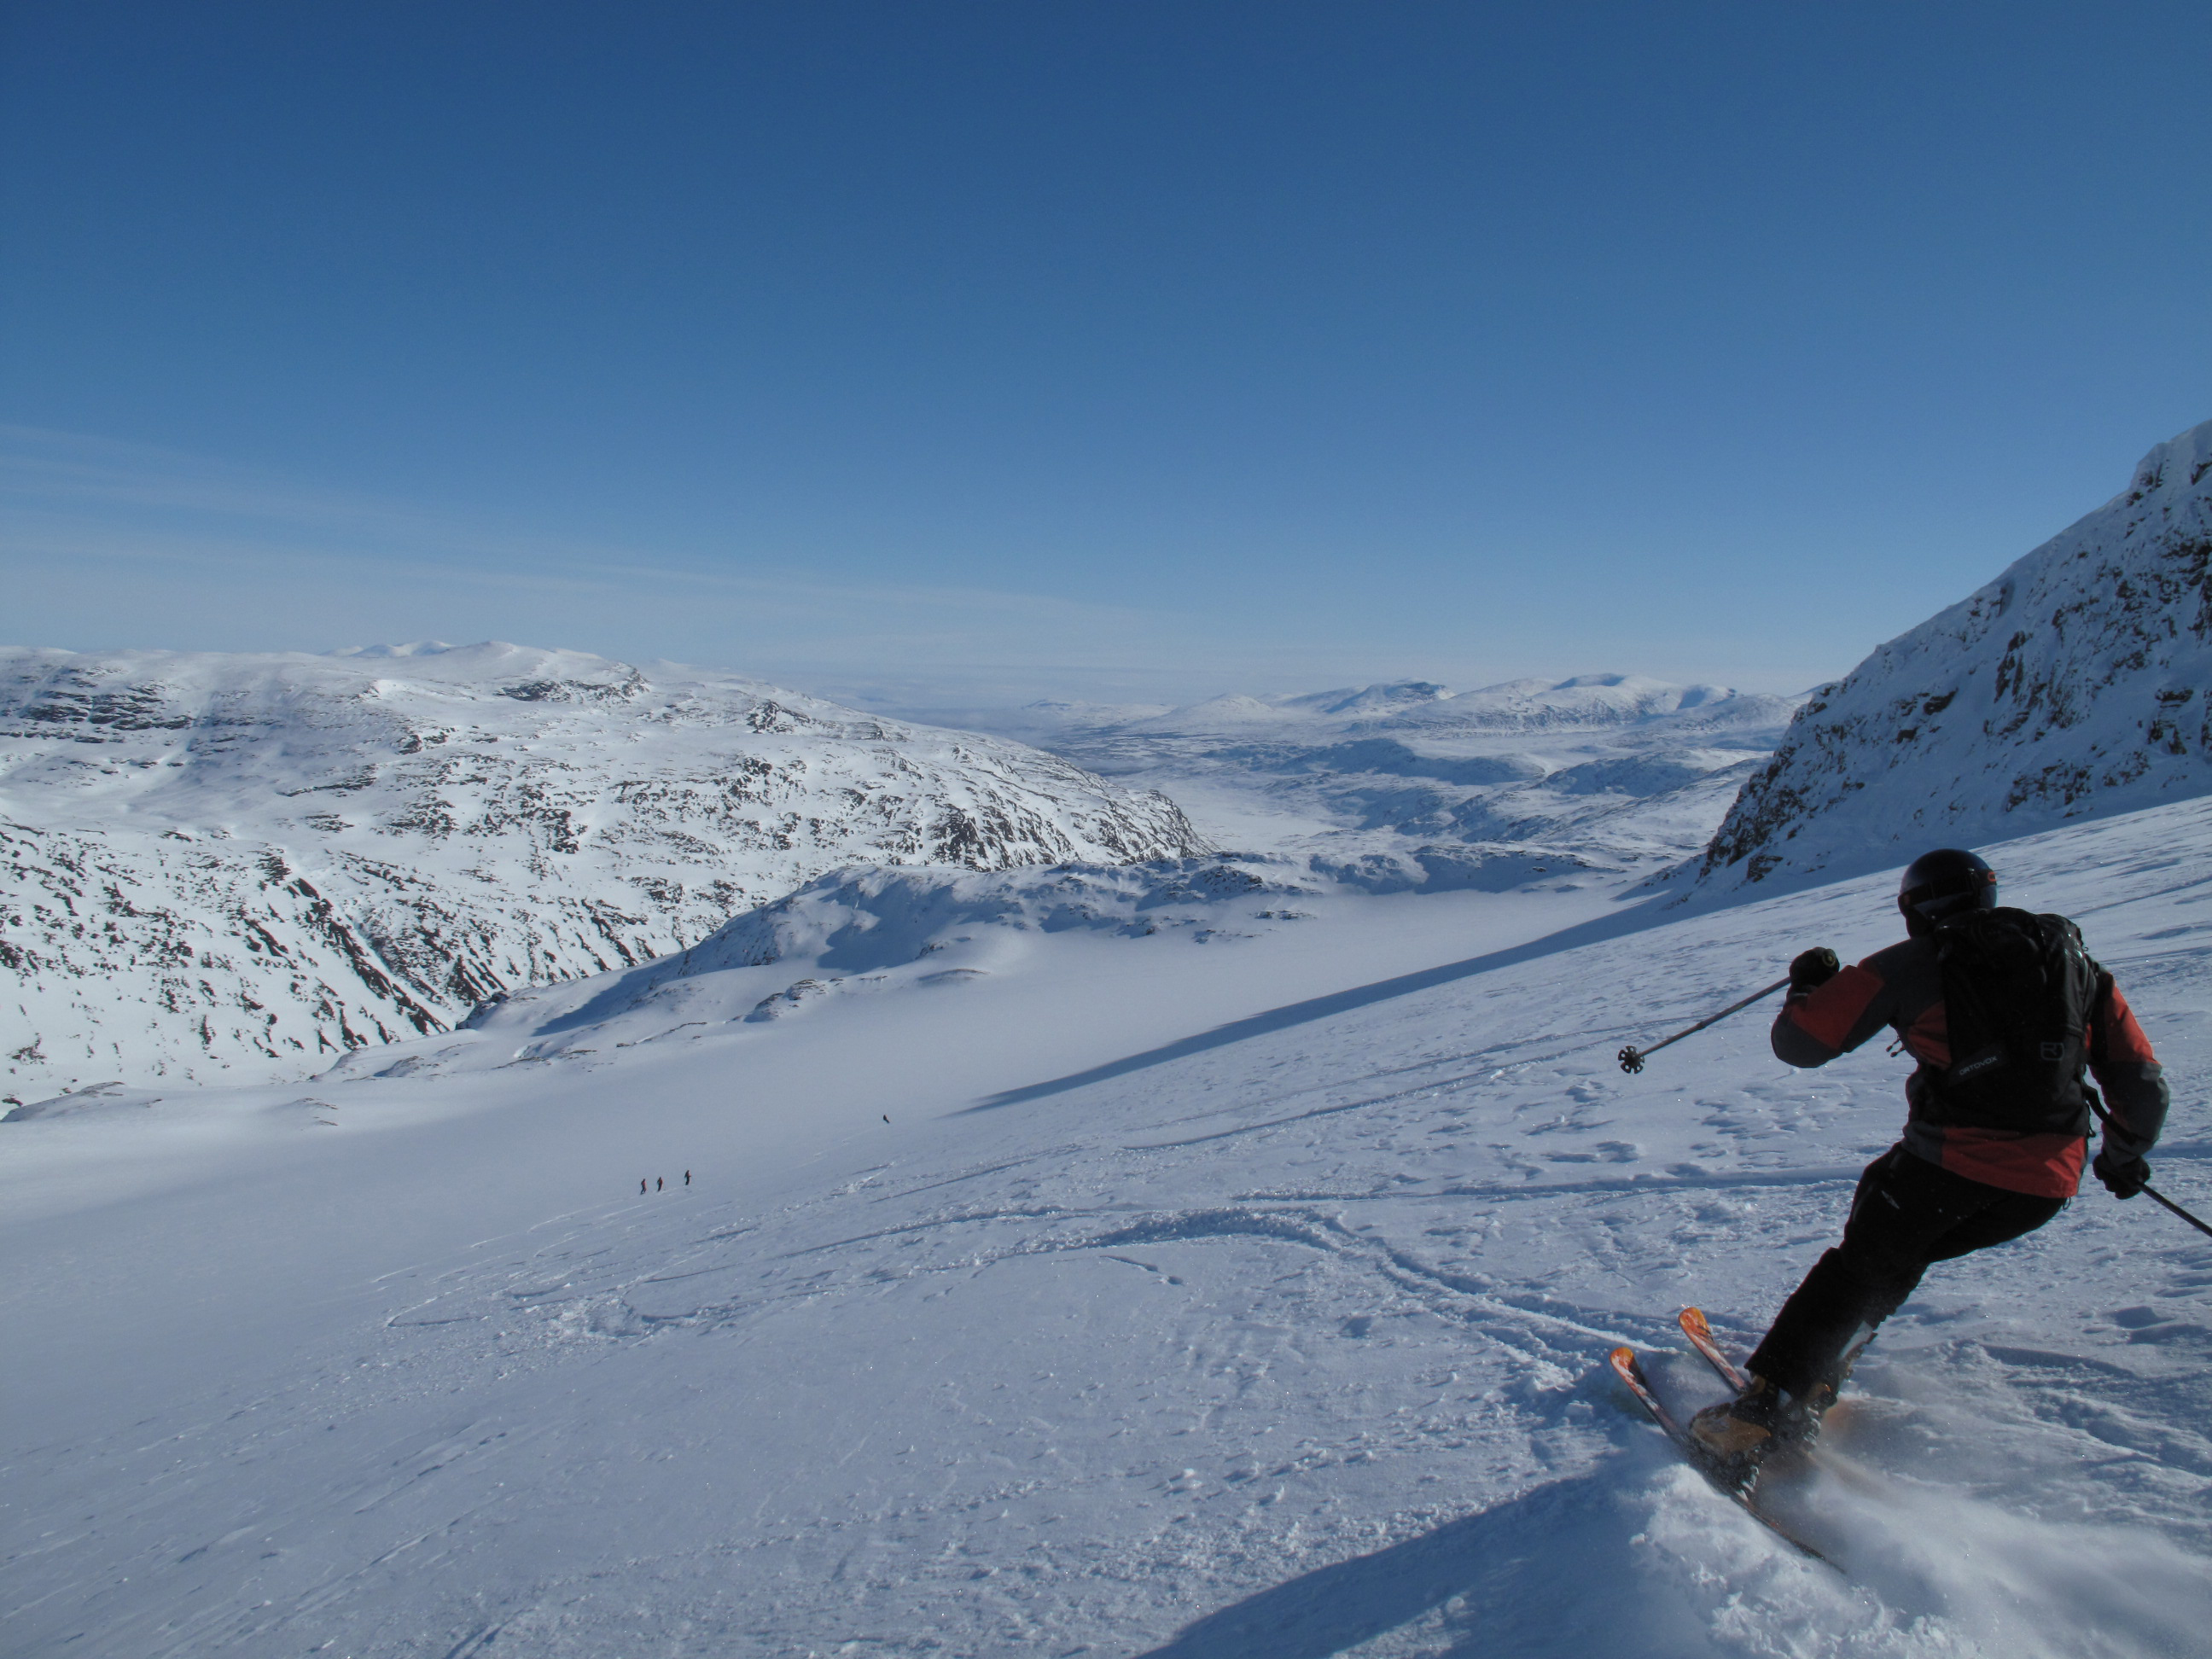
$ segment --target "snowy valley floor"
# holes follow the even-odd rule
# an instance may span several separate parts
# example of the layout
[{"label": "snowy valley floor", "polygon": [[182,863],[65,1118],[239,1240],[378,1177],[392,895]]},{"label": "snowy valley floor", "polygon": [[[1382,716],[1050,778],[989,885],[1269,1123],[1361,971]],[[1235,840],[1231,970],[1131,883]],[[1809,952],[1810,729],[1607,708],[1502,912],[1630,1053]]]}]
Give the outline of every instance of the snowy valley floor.
[{"label": "snowy valley floor", "polygon": [[[1756,1011],[1673,1048],[1628,1079],[1612,1059],[1771,978],[1808,944],[1861,955],[1893,936],[1887,879],[1873,878],[1713,913],[1618,913],[1590,894],[1349,898],[1258,938],[1028,936],[988,971],[549,1060],[165,1098],[0,1127],[7,1375],[0,1648],[13,1656],[1070,1656],[1303,1659],[1307,1656],[2182,1656],[2212,1647],[2212,1243],[2150,1206],[2091,1193],[2025,1243],[1938,1269],[1877,1343],[1836,1440],[1872,1484],[1829,1496],[1820,1524],[1850,1577],[1794,1555],[1681,1470],[1612,1387],[1603,1356],[1617,1340],[1670,1347],[1674,1309],[1698,1301],[1741,1348],[1838,1228],[1857,1169],[1895,1137],[1903,1063],[1870,1047],[1820,1073],[1775,1063]],[[2212,801],[2048,834],[1992,850],[2012,902],[2069,912],[2130,991],[2177,1085],[2159,1185],[2212,1212],[2212,1146],[2203,1085],[2212,1049]]]}]

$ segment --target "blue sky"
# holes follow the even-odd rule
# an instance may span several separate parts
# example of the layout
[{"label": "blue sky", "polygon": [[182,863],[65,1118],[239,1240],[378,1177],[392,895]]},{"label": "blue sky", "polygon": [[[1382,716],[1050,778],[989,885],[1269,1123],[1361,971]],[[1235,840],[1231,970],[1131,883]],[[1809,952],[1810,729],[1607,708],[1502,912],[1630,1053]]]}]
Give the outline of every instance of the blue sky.
[{"label": "blue sky", "polygon": [[1615,669],[1790,690],[1836,674],[2117,491],[2148,447],[2212,414],[2212,10],[2198,4],[1152,3],[1149,1],[261,4],[20,0],[0,15],[0,570],[13,643],[311,650],[376,640],[499,637],[747,668],[810,689],[909,704],[1048,696],[1183,697],[1422,675],[1460,684]]}]

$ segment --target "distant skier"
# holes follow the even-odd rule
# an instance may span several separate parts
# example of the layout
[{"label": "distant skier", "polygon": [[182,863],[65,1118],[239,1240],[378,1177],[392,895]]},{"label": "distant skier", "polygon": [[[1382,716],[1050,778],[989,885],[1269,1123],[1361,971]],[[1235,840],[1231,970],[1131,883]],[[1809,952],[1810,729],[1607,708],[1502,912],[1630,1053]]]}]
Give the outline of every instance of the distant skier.
[{"label": "distant skier", "polygon": [[654,1191],[658,1192],[665,1189],[665,1179],[659,1177],[654,1177]]},{"label": "distant skier", "polygon": [[648,1188],[647,1180],[641,1177],[640,1192],[641,1195],[647,1194]]},{"label": "distant skier", "polygon": [[1972,852],[1944,848],[1924,854],[1905,872],[1898,902],[1910,937],[1849,968],[1826,948],[1805,951],[1790,963],[1790,988],[1771,1032],[1774,1054],[1793,1066],[1817,1067],[1891,1027],[1919,1064],[1906,1083],[1909,1116],[1903,1139],[1862,1174],[1839,1247],[1826,1251],[1785,1304],[1745,1368],[1751,1381],[1738,1398],[1698,1413],[1688,1432],[1723,1465],[1748,1471],[1778,1446],[1810,1437],[1874,1330],[1911,1294],[1929,1264],[2020,1237],[2047,1223],[2078,1190],[2091,1117],[2084,1065],[2102,1088],[2112,1118],[2093,1171],[2118,1199],[2132,1198],[2151,1176],[2146,1157],[2161,1130],[2170,1099],[2160,1066],[2112,975],[2086,954],[2077,927],[2064,917],[1996,908],[1996,876]]},{"label": "distant skier", "polygon": [[683,1182],[687,1188],[691,1183],[691,1171],[687,1168],[684,1172]]}]

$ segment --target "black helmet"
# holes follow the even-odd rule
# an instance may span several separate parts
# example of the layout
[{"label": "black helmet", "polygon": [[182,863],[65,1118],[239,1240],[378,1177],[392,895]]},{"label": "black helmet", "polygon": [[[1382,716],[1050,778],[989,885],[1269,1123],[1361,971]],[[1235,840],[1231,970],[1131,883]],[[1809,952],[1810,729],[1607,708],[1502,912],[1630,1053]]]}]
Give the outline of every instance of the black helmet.
[{"label": "black helmet", "polygon": [[1947,848],[1926,853],[1907,867],[1901,880],[1898,904],[1911,935],[1919,936],[1948,916],[1969,910],[1993,908],[1996,903],[1996,877],[1990,866],[1972,852]]}]

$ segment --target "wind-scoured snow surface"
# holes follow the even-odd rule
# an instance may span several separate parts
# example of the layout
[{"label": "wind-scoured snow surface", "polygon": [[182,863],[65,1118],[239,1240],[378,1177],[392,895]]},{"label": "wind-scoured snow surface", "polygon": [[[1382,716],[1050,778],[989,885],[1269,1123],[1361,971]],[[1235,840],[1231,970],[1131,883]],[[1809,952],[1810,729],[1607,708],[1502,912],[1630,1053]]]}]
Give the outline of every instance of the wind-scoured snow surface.
[{"label": "wind-scoured snow surface", "polygon": [[[1674,1310],[1698,1301],[1740,1350],[1839,1227],[1857,1170],[1897,1133],[1902,1064],[1873,1046],[1817,1073],[1780,1066],[1753,1010],[1621,1074],[1612,1060],[1756,987],[1809,944],[1859,956],[1890,939],[1884,875],[1704,912],[1624,908],[1595,890],[1359,895],[1294,864],[1196,860],[1169,873],[1026,871],[934,884],[889,870],[842,876],[680,957],[512,1000],[465,1030],[359,1054],[306,1087],[78,1095],[0,1128],[0,1317],[12,1364],[0,1489],[0,1648],[15,1656],[1115,1655],[1197,1659],[1368,1656],[2122,1656],[2202,1653],[2212,1618],[2212,1243],[2151,1206],[2091,1193],[2028,1240],[1935,1268],[1864,1362],[1831,1439],[1857,1477],[1818,1494],[1807,1525],[1850,1576],[1797,1556],[1681,1468],[1609,1384],[1612,1344],[1674,1348]],[[2178,1085],[2155,1180],[2179,1202],[2212,1212],[2212,1152],[2201,1086],[2212,1051],[2212,800],[2065,827],[1995,849],[2008,901],[2071,913],[2131,995]],[[1680,1359],[1657,1369],[1686,1406],[1715,1385]]]},{"label": "wind-scoured snow surface", "polygon": [[349,1048],[444,1030],[494,994],[651,959],[700,939],[726,919],[841,865],[921,864],[988,869],[1074,860],[1110,863],[1198,854],[1206,846],[1169,800],[1103,783],[1063,760],[1013,743],[888,721],[729,674],[495,644],[373,648],[330,656],[0,650],[0,1091],[18,1098],[98,1082],[306,1074]]},{"label": "wind-scoured snow surface", "polygon": [[2023,558],[1972,596],[1878,649],[1840,683],[1820,689],[1796,717],[1770,763],[1748,781],[1703,857],[1700,878],[1708,890],[1869,866],[1938,843],[1972,844],[2058,822],[2212,793],[2212,421],[2154,448],[2139,465],[2126,491]]},{"label": "wind-scoured snow surface", "polygon": [[1413,869],[1438,860],[1463,869],[1485,861],[1504,872],[1532,860],[1573,859],[1588,871],[1636,878],[1680,862],[1704,848],[1747,777],[1767,758],[1800,699],[1618,674],[1589,674],[1557,682],[1526,679],[1465,691],[1421,680],[1282,696],[1226,696],[1182,708],[1042,703],[1016,710],[959,710],[945,717],[1037,743],[1115,780],[1167,791],[1219,845],[1307,856],[1346,867]]}]

